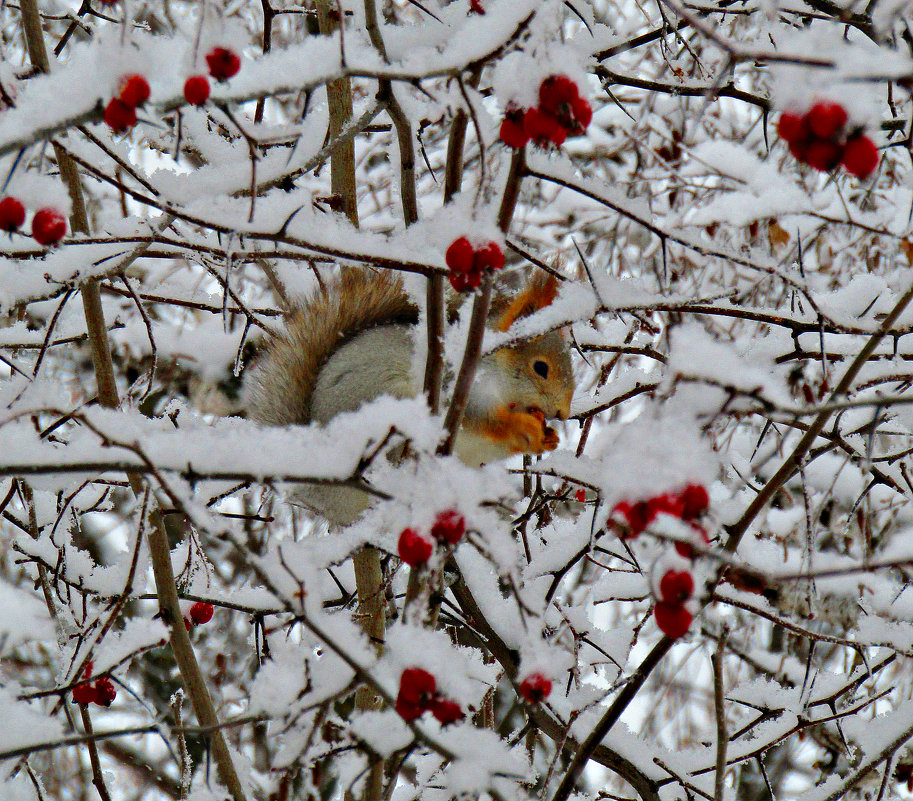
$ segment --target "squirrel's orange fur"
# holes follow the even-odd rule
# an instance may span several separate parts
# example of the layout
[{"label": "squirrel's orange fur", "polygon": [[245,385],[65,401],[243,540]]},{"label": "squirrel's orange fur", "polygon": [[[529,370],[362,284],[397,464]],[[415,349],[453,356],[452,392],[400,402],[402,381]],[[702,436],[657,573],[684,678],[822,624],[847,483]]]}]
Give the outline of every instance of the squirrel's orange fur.
[{"label": "squirrel's orange fur", "polygon": [[496,442],[502,443],[511,453],[539,453],[556,448],[559,442],[557,434],[553,429],[545,425],[544,416],[540,410],[531,411],[512,408],[508,405],[496,407],[492,415],[477,421],[467,421],[467,425],[471,426],[476,432]]},{"label": "squirrel's orange fur", "polygon": [[515,321],[551,304],[557,295],[558,282],[554,276],[550,275],[537,274],[537,276],[530,280],[525,289],[511,299],[506,309],[497,316],[496,329],[501,332],[506,332]]}]

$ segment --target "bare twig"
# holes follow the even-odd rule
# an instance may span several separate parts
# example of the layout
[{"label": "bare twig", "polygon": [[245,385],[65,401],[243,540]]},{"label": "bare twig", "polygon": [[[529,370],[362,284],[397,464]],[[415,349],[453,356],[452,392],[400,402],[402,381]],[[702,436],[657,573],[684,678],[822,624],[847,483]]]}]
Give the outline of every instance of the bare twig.
[{"label": "bare twig", "polygon": [[728,739],[724,702],[723,672],[724,668],[723,661],[725,651],[726,635],[725,630],[719,639],[717,647],[711,658],[714,683],[715,712],[717,740],[716,745],[716,763],[714,801],[724,801],[726,758]]}]

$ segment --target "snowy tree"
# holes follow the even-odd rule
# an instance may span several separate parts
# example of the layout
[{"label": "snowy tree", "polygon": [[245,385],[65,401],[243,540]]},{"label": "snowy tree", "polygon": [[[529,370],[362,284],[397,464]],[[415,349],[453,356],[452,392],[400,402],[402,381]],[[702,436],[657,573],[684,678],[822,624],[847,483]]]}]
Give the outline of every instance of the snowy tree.
[{"label": "snowy tree", "polygon": [[[709,799],[829,801],[913,796],[913,603],[912,421],[913,247],[913,47],[909,2],[504,0],[203,0],[20,0],[0,5],[0,229],[0,525],[0,795],[5,799],[349,799]],[[322,426],[263,427],[250,418],[249,377],[292,310],[345,270],[397,275],[418,309],[415,368],[426,390],[415,399],[382,398]],[[559,329],[572,353],[577,392],[554,451],[468,467],[449,454],[475,365],[498,348]],[[504,333],[484,327],[491,298],[546,270],[559,280],[556,299]],[[338,529],[294,502],[302,486],[367,487],[376,499],[354,524]]]}]

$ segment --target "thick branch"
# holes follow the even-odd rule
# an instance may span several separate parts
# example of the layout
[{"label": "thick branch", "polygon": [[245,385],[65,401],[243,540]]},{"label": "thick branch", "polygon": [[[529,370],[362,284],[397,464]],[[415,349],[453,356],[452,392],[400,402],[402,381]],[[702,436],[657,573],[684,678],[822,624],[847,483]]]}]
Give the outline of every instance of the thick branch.
[{"label": "thick branch", "polygon": [[[342,199],[344,211],[353,225],[358,226],[357,189],[355,178],[355,163],[354,140],[350,138],[339,138],[331,159],[331,184],[333,193]],[[351,82],[349,77],[342,77],[327,83],[327,93],[330,119],[328,133],[329,139],[337,139],[351,119],[353,112]],[[340,29],[340,43],[343,34],[339,21],[339,7],[331,8],[330,0],[316,0],[320,32],[324,35],[330,35]]]}]

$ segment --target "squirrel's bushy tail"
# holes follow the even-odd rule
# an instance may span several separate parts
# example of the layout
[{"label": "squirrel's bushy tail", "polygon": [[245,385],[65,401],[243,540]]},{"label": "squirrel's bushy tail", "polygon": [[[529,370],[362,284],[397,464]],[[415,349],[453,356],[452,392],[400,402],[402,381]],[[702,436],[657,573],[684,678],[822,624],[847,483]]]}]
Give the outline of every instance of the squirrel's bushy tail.
[{"label": "squirrel's bushy tail", "polygon": [[249,405],[251,417],[259,422],[274,425],[302,424],[311,420],[311,400],[318,374],[330,355],[350,339],[360,333],[380,325],[412,323],[417,322],[417,310],[406,294],[398,278],[351,269],[343,272],[342,277],[323,288],[290,315],[286,331],[269,344],[255,366],[250,388]]}]

